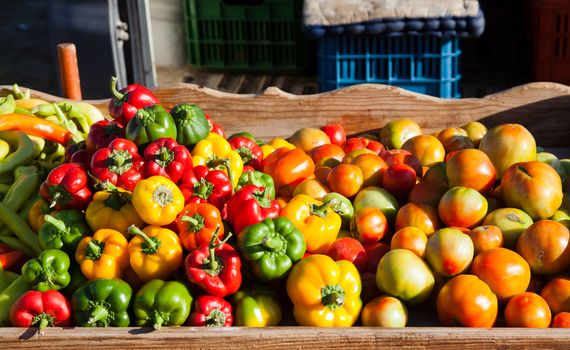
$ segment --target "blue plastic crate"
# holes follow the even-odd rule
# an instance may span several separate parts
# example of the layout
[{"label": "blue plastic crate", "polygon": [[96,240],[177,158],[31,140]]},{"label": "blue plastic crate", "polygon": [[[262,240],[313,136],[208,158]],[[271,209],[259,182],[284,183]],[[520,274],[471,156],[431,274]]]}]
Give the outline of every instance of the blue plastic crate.
[{"label": "blue plastic crate", "polygon": [[325,36],[319,40],[318,49],[319,87],[320,91],[326,91],[361,83],[376,83],[396,86],[416,92],[443,98],[460,98],[459,86],[461,78],[460,69],[460,42],[458,38],[422,35],[376,36],[370,35],[340,36]]}]

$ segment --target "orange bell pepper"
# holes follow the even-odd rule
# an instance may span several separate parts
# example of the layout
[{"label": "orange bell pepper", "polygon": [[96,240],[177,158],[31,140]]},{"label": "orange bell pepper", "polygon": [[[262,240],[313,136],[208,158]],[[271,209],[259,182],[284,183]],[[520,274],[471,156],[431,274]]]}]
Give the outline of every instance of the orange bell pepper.
[{"label": "orange bell pepper", "polygon": [[[277,191],[283,194],[292,194],[292,185],[295,185],[312,176],[315,169],[314,161],[303,151],[299,149],[290,149],[282,147],[277,149],[266,158],[264,160],[263,171],[273,177]],[[283,192],[285,188],[288,188],[290,193]]]}]

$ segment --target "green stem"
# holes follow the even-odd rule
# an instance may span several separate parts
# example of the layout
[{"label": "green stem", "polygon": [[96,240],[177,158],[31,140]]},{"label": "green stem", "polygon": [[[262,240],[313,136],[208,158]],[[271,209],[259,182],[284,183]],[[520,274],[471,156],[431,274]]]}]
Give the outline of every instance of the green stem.
[{"label": "green stem", "polygon": [[322,218],[326,218],[327,216],[327,211],[333,204],[333,199],[327,201],[320,205],[311,204],[311,215],[315,215],[320,217]]},{"label": "green stem", "polygon": [[157,252],[160,244],[153,240],[149,237],[144,232],[134,225],[132,225],[128,228],[128,232],[133,235],[136,235],[141,236],[144,240],[146,245],[143,249],[144,252],[149,254],[153,254]]},{"label": "green stem", "polygon": [[227,316],[226,314],[217,308],[214,308],[206,317],[206,326],[209,327],[224,327]]},{"label": "green stem", "polygon": [[103,253],[103,246],[102,248],[103,243],[100,242],[95,240],[90,240],[88,243],[87,247],[86,256],[88,259],[94,260],[98,260],[101,256]]},{"label": "green stem", "polygon": [[124,94],[120,93],[117,88],[117,84],[118,80],[116,76],[115,78],[114,75],[111,79],[110,86],[111,92],[113,96],[116,100],[120,101],[124,98]]},{"label": "green stem", "polygon": [[189,224],[187,230],[193,232],[198,232],[204,228],[205,224],[205,218],[201,214],[197,213],[192,217],[187,215],[182,216],[180,220],[181,222],[185,222]]},{"label": "green stem", "polygon": [[108,317],[109,313],[107,309],[101,305],[97,305],[93,310],[90,315],[89,319],[87,321],[88,324],[93,324]]},{"label": "green stem", "polygon": [[283,240],[278,237],[273,237],[265,236],[262,240],[262,245],[269,250],[274,252],[279,251],[283,248]]},{"label": "green stem", "polygon": [[48,214],[44,215],[44,220],[47,224],[48,223],[54,227],[59,231],[62,232],[66,232],[68,229],[64,221],[58,219]]},{"label": "green stem", "polygon": [[161,328],[165,321],[163,317],[157,312],[155,312],[153,326],[154,329],[157,330]]}]

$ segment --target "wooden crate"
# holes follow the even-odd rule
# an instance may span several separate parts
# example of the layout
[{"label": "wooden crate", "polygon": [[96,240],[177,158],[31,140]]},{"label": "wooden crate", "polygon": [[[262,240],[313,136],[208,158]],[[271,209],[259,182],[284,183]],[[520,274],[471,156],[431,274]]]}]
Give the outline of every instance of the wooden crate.
[{"label": "wooden crate", "polygon": [[[505,123],[515,122],[523,124],[535,135],[538,145],[551,149],[560,156],[570,156],[570,87],[553,83],[532,83],[479,99],[444,100],[410,92],[394,87],[378,85],[359,85],[323,94],[300,96],[292,95],[270,87],[262,95],[240,95],[225,93],[188,84],[159,87],[154,90],[161,102],[168,108],[180,102],[191,102],[200,106],[225,128],[228,134],[246,130],[263,139],[288,136],[301,127],[317,127],[327,123],[341,123],[349,133],[376,132],[392,118],[414,118],[427,133],[450,126],[460,126],[470,121],[478,120],[489,126]],[[42,336],[35,335],[35,329],[0,328],[0,348],[115,348],[270,348],[281,347],[286,349],[311,347],[336,349],[342,348],[471,349],[570,349],[570,330],[548,329],[541,330],[501,328],[477,329],[434,327],[410,327],[402,329],[389,329],[358,327],[329,329],[306,327],[289,327],[208,329],[191,327],[167,328],[158,331],[136,328],[91,329],[87,328],[48,328]],[[32,96],[58,102],[61,98],[34,91]],[[108,100],[90,101],[106,113]],[[0,90],[10,88],[0,85]]]}]

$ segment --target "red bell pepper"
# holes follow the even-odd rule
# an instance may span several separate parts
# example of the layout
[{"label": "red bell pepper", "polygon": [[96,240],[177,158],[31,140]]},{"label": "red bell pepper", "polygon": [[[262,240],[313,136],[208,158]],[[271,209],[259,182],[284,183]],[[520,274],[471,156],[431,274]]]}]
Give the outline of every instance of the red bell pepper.
[{"label": "red bell pepper", "polygon": [[228,202],[227,207],[227,219],[232,225],[235,232],[240,233],[245,227],[262,221],[268,218],[274,218],[279,216],[281,205],[275,200],[271,200],[264,187],[253,185],[246,185],[233,194]]},{"label": "red bell pepper", "polygon": [[239,154],[242,159],[243,163],[252,166],[256,170],[261,170],[262,166],[263,155],[263,151],[255,141],[251,139],[246,137],[239,136],[231,139],[229,142],[233,150],[234,150]]},{"label": "red bell pepper", "polygon": [[209,203],[215,206],[222,213],[225,203],[230,199],[232,192],[232,185],[226,173],[221,170],[211,170],[204,166],[194,166],[192,170],[184,173],[179,183],[179,187],[183,194],[186,203]]},{"label": "red bell pepper", "polygon": [[222,297],[233,294],[239,290],[242,281],[241,266],[241,259],[235,249],[231,245],[224,243],[233,235],[229,234],[223,241],[219,241],[217,230],[214,234],[209,244],[205,244],[190,253],[185,260],[185,265],[186,275],[190,283],[194,284],[202,289],[207,293],[215,296]]},{"label": "red bell pepper", "polygon": [[117,78],[113,77],[111,81],[111,90],[113,97],[109,103],[108,109],[110,114],[118,124],[125,126],[131,118],[132,119],[138,110],[144,107],[152,105],[160,104],[157,98],[150,90],[143,86],[136,84],[131,84],[117,92]]},{"label": "red bell pepper", "polygon": [[21,263],[25,262],[26,258],[24,253],[18,250],[13,250],[8,246],[4,244],[0,243],[0,266],[3,270],[7,270],[14,267],[19,265]]},{"label": "red bell pepper", "polygon": [[40,196],[45,200],[51,203],[50,207],[54,207],[59,210],[73,208],[73,209],[84,210],[91,201],[92,197],[92,193],[89,187],[89,179],[85,165],[78,163],[66,163],[58,166],[51,171],[40,187]]},{"label": "red bell pepper", "polygon": [[147,146],[144,152],[144,157],[145,163],[143,169],[143,174],[144,178],[157,175],[160,175],[170,179],[177,184],[184,173],[192,169],[192,161],[190,153],[186,147],[178,144],[173,138],[161,138],[154,141]]},{"label": "red bell pepper", "polygon": [[18,327],[25,327],[38,326],[40,334],[43,334],[44,329],[49,326],[65,327],[71,325],[71,306],[69,301],[59,292],[54,290],[44,292],[34,291],[29,291],[22,295],[12,306],[10,310],[10,320],[13,326]]},{"label": "red bell pepper", "polygon": [[91,157],[91,155],[86,149],[86,145],[85,140],[77,143],[70,143],[66,146],[65,151],[65,163],[80,163],[84,165],[88,170]]},{"label": "red bell pepper", "polygon": [[379,154],[384,150],[384,146],[379,142],[371,140],[366,138],[359,137],[357,138],[353,138],[347,139],[344,143],[342,147],[346,155],[353,150],[362,149],[366,148],[378,154]]},{"label": "red bell pepper", "polygon": [[108,147],[111,141],[117,138],[125,138],[125,133],[124,128],[114,122],[110,122],[106,120],[102,120],[95,123],[91,126],[89,133],[87,137],[86,142],[87,150],[92,154],[98,150],[102,148]]},{"label": "red bell pepper", "polygon": [[324,126],[320,128],[329,138],[332,144],[334,144],[338,146],[342,146],[346,140],[346,134],[344,129],[341,124],[330,124]]},{"label": "red bell pepper", "polygon": [[208,295],[201,295],[196,300],[194,310],[188,320],[188,325],[193,326],[220,327],[230,327],[233,322],[232,308],[230,303],[220,297]]},{"label": "red bell pepper", "polygon": [[142,178],[141,169],[144,163],[143,159],[139,154],[136,146],[133,142],[121,138],[117,138],[110,143],[108,147],[98,150],[93,156],[91,162],[91,173],[101,181],[107,181],[116,186],[132,191],[138,181]]},{"label": "red bell pepper", "polygon": [[223,129],[219,124],[213,122],[213,121],[210,116],[204,113],[205,116],[208,121],[209,125],[210,125],[211,129],[210,131],[217,134],[221,136],[225,139],[226,137],[225,131]]}]

